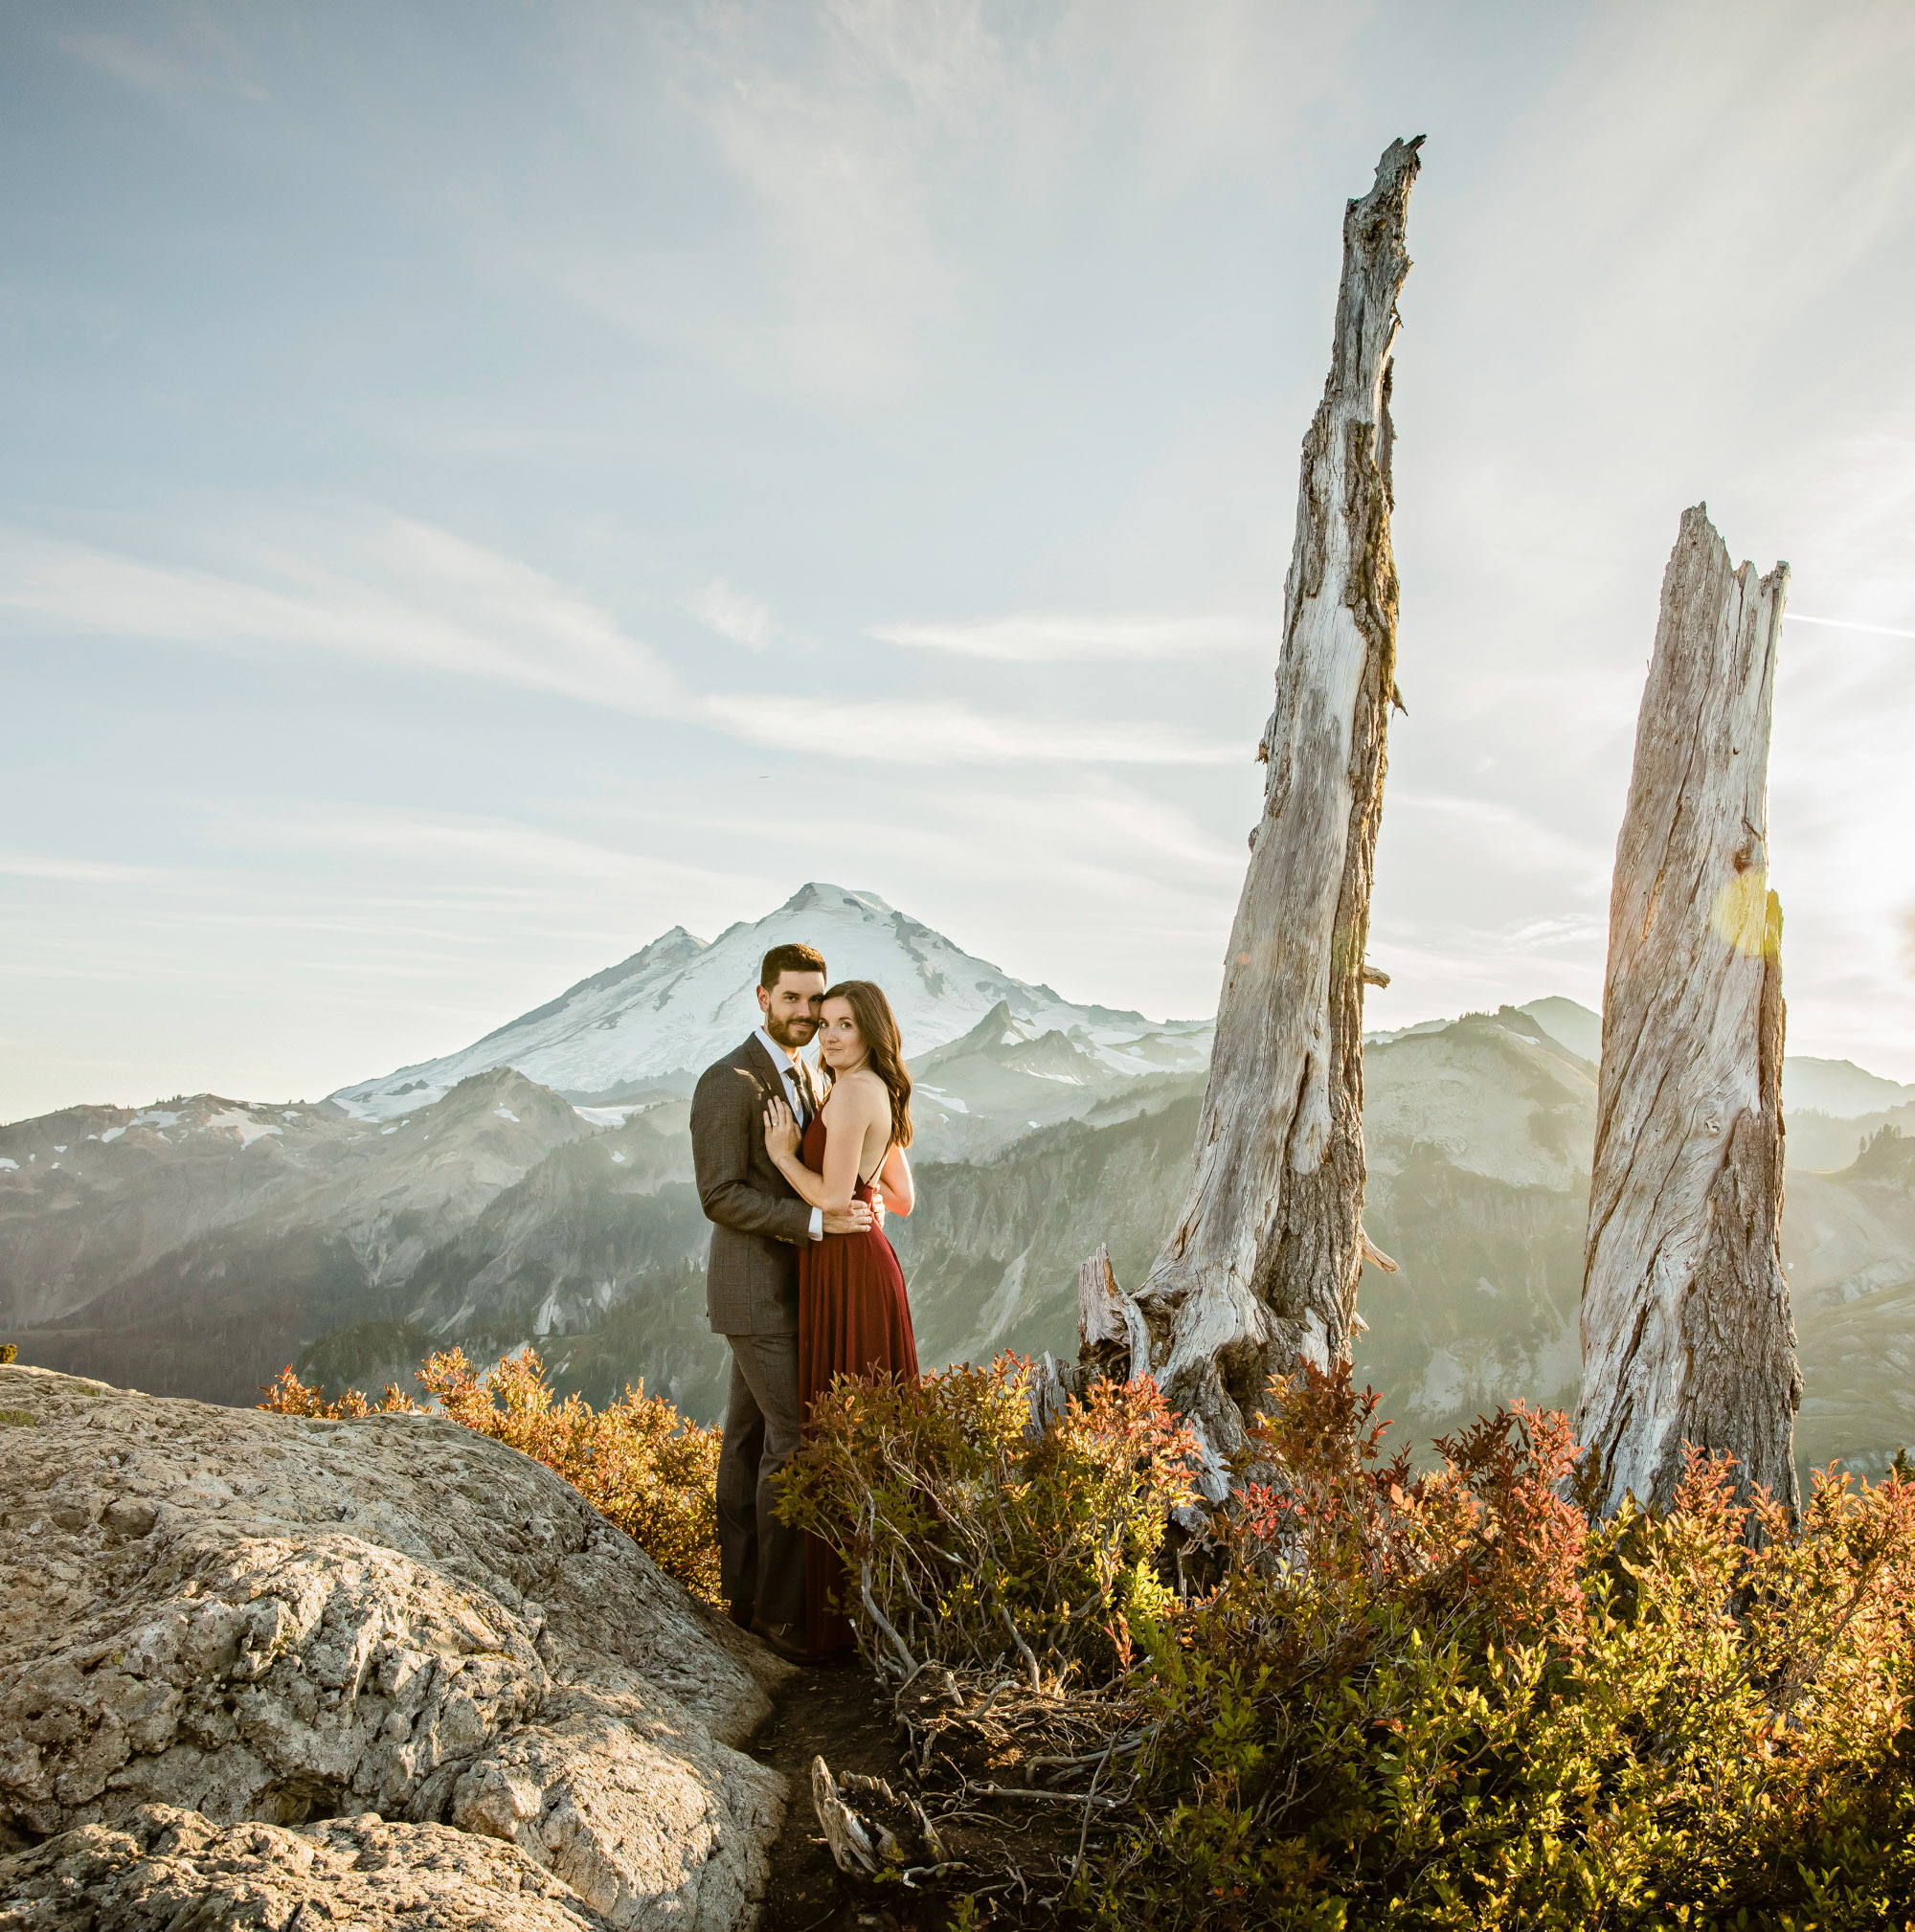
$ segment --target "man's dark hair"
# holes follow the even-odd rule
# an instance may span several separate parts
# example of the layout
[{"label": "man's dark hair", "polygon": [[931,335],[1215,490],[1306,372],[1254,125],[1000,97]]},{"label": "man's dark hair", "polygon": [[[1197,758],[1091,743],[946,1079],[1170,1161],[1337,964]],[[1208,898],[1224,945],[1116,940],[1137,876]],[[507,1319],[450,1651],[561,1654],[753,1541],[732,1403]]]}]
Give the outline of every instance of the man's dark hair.
[{"label": "man's dark hair", "polygon": [[817,950],[801,943],[787,943],[774,947],[765,954],[761,965],[759,985],[767,991],[774,990],[784,972],[826,974],[825,960]]}]

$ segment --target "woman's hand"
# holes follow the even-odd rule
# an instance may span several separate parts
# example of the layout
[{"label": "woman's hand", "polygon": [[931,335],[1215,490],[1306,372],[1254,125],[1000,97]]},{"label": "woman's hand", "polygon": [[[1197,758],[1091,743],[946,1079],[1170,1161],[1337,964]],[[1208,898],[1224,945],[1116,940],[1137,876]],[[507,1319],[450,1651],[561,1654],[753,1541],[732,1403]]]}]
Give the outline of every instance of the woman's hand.
[{"label": "woman's hand", "polygon": [[787,1104],[781,1100],[773,1100],[767,1104],[764,1115],[764,1124],[767,1152],[775,1164],[782,1165],[797,1158],[800,1137],[797,1122]]}]

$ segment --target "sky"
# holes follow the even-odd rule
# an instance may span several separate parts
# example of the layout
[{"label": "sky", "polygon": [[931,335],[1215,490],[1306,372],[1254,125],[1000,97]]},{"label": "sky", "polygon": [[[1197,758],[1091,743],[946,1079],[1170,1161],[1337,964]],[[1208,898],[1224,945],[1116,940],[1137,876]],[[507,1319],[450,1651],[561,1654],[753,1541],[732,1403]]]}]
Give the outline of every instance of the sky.
[{"label": "sky", "polygon": [[1342,213],[1392,137],[1425,134],[1395,376],[1400,678],[1368,950],[1393,984],[1368,997],[1372,1028],[1557,993],[1599,1004],[1611,865],[1663,568],[1683,508],[1703,500],[1736,558],[1793,566],[1776,694],[1769,824],[1792,1048],[1915,1080],[1915,30],[1907,5],[1515,5],[782,0],[766,5],[0,3],[0,1117],[208,1089],[239,1098],[300,1098],[456,1048],[680,924],[709,938],[818,878],[876,892],[974,953],[1070,998],[1189,1019],[1212,1012],[1259,791],[1300,444],[1326,371]]}]

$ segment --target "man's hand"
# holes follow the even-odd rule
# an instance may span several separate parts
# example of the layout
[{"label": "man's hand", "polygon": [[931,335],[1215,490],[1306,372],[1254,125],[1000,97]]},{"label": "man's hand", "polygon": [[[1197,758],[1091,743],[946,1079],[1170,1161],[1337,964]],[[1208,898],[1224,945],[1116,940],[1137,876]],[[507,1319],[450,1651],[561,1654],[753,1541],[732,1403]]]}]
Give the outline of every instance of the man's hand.
[{"label": "man's hand", "polygon": [[824,1211],[822,1219],[823,1232],[827,1234],[854,1234],[868,1231],[873,1224],[871,1211],[866,1203],[855,1201],[845,1208]]},{"label": "man's hand", "polygon": [[870,1204],[875,1226],[882,1232],[885,1224],[887,1209],[882,1193],[874,1190]]}]

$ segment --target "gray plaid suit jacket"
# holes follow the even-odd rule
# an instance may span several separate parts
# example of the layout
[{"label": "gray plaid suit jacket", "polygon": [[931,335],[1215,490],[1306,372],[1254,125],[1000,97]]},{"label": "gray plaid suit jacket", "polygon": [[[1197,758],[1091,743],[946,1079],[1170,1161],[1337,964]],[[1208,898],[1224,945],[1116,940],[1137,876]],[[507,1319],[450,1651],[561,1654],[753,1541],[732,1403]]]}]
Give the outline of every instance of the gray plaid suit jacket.
[{"label": "gray plaid suit jacket", "polygon": [[771,1161],[764,1143],[763,1113],[768,1101],[787,1099],[782,1082],[770,1055],[755,1036],[702,1074],[692,1101],[690,1127],[696,1181],[703,1208],[712,1224],[708,1269],[708,1315],[711,1331],[721,1334],[797,1334],[800,1245],[808,1243],[811,1211]]}]

